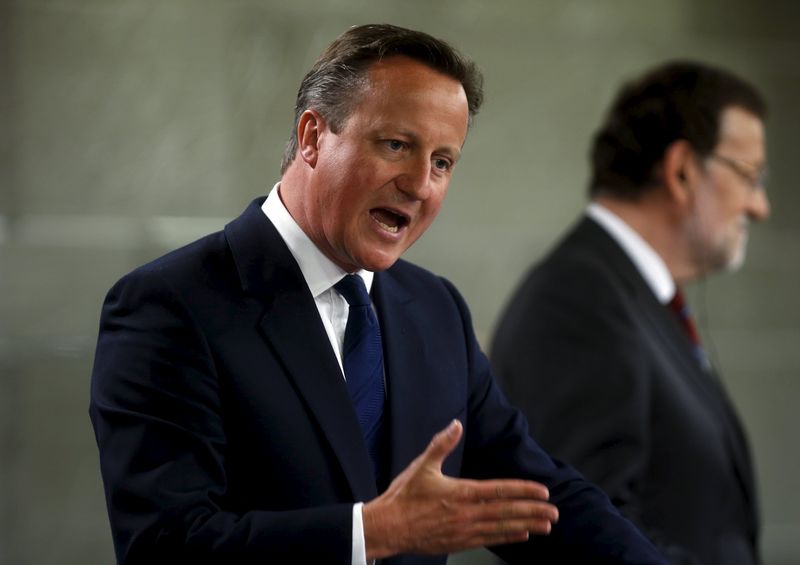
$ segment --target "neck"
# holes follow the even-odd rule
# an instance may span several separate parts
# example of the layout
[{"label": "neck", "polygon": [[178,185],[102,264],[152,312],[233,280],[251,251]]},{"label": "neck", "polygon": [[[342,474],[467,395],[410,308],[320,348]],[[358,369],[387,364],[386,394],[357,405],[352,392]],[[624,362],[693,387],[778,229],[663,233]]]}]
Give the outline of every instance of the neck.
[{"label": "neck", "polygon": [[308,229],[308,220],[302,200],[304,187],[306,186],[307,180],[304,175],[304,171],[293,162],[287,169],[282,176],[279,188],[279,195],[282,202],[289,213],[298,225],[307,235],[311,236]]},{"label": "neck", "polygon": [[601,205],[619,217],[648,243],[663,260],[675,281],[680,284],[698,277],[700,274],[693,265],[688,251],[688,243],[684,238],[680,223],[681,219],[674,205],[657,189],[634,200],[622,199],[607,195],[594,196],[593,201]]}]

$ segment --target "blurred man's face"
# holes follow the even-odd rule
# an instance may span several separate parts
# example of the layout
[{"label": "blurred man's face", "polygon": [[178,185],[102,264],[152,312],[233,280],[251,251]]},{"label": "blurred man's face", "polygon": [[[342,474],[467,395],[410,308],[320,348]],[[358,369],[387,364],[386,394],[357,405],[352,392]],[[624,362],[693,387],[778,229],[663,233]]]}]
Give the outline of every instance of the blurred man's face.
[{"label": "blurred man's face", "polygon": [[304,207],[308,220],[304,228],[315,243],[331,260],[349,273],[362,268],[375,271],[387,269],[418,239],[434,220],[445,197],[455,163],[458,159],[468,129],[468,105],[465,92],[459,82],[409,58],[395,55],[374,64],[367,73],[367,83],[352,112],[339,134],[334,134],[324,123],[319,134],[319,155],[314,167],[314,180],[304,197]]},{"label": "blurred man's face", "polygon": [[769,216],[769,204],[761,178],[766,162],[764,129],[762,121],[750,112],[738,107],[730,107],[723,111],[721,122],[720,140],[712,155],[704,161],[704,174],[695,191],[695,205],[688,227],[693,263],[700,274],[720,269],[735,269],[741,266],[745,257],[749,222],[764,220]]}]

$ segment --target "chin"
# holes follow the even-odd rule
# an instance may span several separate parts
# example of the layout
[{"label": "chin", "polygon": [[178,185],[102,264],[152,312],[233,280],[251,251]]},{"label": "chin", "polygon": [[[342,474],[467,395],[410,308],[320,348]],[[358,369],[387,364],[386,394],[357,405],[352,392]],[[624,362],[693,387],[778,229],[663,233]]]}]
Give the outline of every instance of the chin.
[{"label": "chin", "polygon": [[734,272],[739,270],[743,266],[745,261],[746,253],[744,246],[742,246],[735,251],[733,255],[729,258],[724,267],[726,271],[730,272]]},{"label": "chin", "polygon": [[730,272],[739,270],[743,265],[745,261],[748,239],[747,233],[746,232],[741,235],[728,258],[725,265],[725,269]]},{"label": "chin", "polygon": [[388,269],[399,259],[399,255],[389,254],[371,254],[368,256],[362,256],[358,262],[359,267],[365,270],[376,272],[384,271]]},{"label": "chin", "polygon": [[379,272],[384,271],[390,268],[395,264],[399,257],[395,257],[395,258],[372,262],[365,266],[364,269],[375,272]]}]

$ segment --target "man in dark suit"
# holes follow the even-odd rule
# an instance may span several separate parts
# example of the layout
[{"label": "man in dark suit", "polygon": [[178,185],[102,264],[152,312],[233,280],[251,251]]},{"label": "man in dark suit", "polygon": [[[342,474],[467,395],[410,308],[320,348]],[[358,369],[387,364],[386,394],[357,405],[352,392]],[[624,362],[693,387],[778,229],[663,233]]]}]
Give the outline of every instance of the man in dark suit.
[{"label": "man in dark suit", "polygon": [[258,199],[224,229],[129,273],[111,289],[104,304],[92,382],[90,413],[95,428],[117,560],[125,565],[164,563],[262,564],[267,563],[444,563],[447,553],[486,544],[514,563],[536,557],[538,562],[663,563],[657,551],[611,504],[604,494],[571,469],[553,461],[528,437],[525,419],[501,396],[476,341],[465,304],[451,283],[398,258],[432,223],[444,197],[471,120],[481,102],[481,79],[476,67],[444,43],[422,33],[385,25],[354,27],[332,43],[304,79],[298,95],[294,130],[282,164],[282,178],[266,199]]},{"label": "man in dark suit", "polygon": [[757,562],[757,503],[748,446],[735,411],[705,354],[685,305],[681,304],[680,284],[716,270],[738,267],[744,258],[748,221],[766,219],[770,210],[764,190],[764,102],[752,86],[723,70],[689,62],[662,65],[623,88],[595,139],[592,155],[591,203],[585,215],[548,256],[527,275],[502,316],[491,346],[492,364],[501,387],[528,417],[532,435],[545,449],[574,466],[607,492],[615,504],[658,544],[672,562],[712,565],[749,565]]}]

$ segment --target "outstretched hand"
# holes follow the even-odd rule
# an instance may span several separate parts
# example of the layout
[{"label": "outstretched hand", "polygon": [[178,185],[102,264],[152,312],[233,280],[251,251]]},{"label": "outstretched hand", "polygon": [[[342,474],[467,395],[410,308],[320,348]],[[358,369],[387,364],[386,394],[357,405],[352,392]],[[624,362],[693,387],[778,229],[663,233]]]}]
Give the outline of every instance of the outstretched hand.
[{"label": "outstretched hand", "polygon": [[558,518],[558,509],[548,502],[549,494],[545,485],[531,481],[510,479],[484,480],[457,479],[441,474],[442,463],[457,445],[463,433],[461,422],[454,420],[449,426],[435,435],[424,452],[413,461],[390,485],[387,491],[363,506],[364,533],[367,559],[372,560],[402,553],[433,554],[449,553],[481,546],[527,541],[530,534],[548,534]]}]

